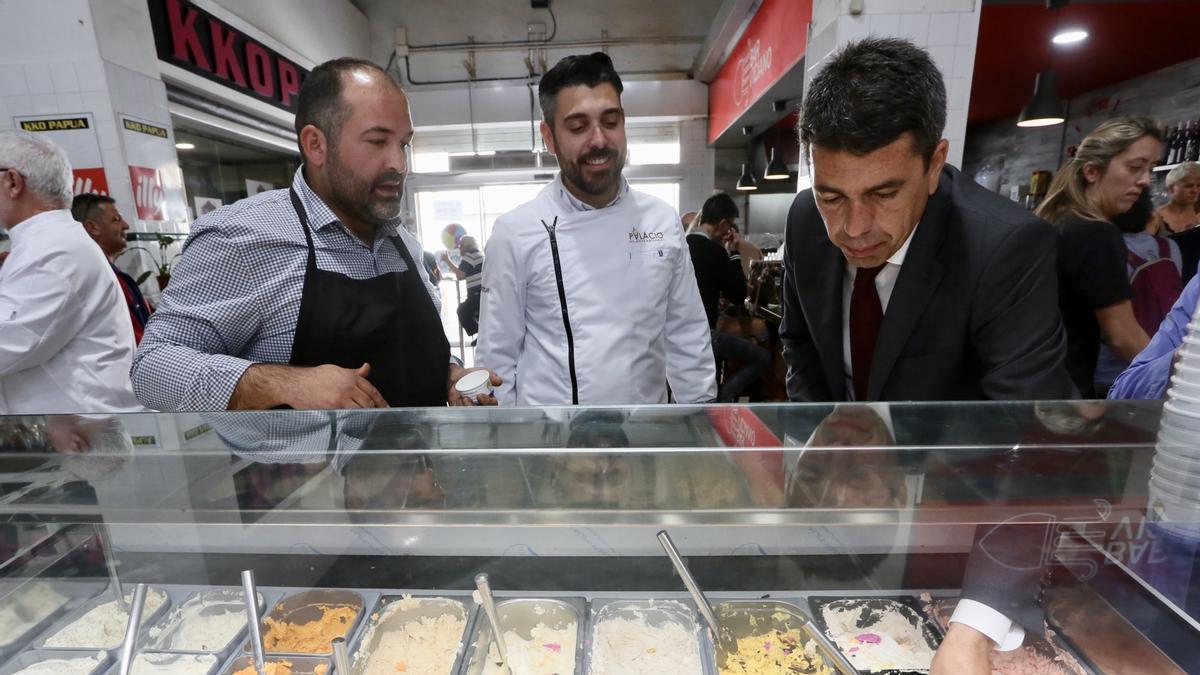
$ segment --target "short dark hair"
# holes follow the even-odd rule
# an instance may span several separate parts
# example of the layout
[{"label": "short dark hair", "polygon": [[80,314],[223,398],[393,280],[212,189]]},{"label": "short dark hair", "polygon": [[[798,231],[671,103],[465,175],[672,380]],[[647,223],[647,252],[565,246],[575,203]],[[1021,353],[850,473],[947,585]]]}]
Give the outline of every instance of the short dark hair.
[{"label": "short dark hair", "polygon": [[739,210],[734,201],[727,193],[718,192],[707,198],[701,209],[697,222],[701,224],[715,224],[724,219],[732,220],[739,216]]},{"label": "short dark hair", "polygon": [[903,39],[871,37],[848,45],[833,55],[826,66],[814,78],[804,99],[799,126],[800,138],[807,152],[813,145],[826,149],[866,155],[893,142],[906,132],[913,133],[915,150],[929,162],[944,130],[946,119],[946,91],[943,76],[927,52]]},{"label": "short dark hair", "polygon": [[1126,212],[1117,215],[1112,218],[1112,222],[1125,234],[1136,234],[1144,231],[1155,213],[1154,205],[1149,188],[1144,188],[1138,198]]},{"label": "short dark hair", "polygon": [[[299,146],[301,129],[310,124],[321,130],[326,136],[331,147],[336,146],[338,138],[350,112],[342,101],[343,75],[358,70],[371,70],[382,74],[397,87],[401,88],[400,83],[383,68],[368,60],[348,57],[343,57],[324,62],[312,70],[305,79],[300,89],[295,117],[295,130]],[[301,156],[304,157],[304,149],[300,147]]]},{"label": "short dark hair", "polygon": [[115,204],[115,200],[112,197],[95,193],[85,193],[77,195],[73,198],[70,210],[74,220],[81,223],[92,217],[95,208],[102,204]]},{"label": "short dark hair", "polygon": [[541,78],[538,88],[539,103],[543,114],[543,119],[552,126],[556,107],[556,96],[564,88],[580,85],[596,87],[603,83],[611,83],[619,97],[623,92],[623,84],[613,65],[611,58],[603,52],[595,52],[587,55],[573,55],[565,57],[559,61]]}]

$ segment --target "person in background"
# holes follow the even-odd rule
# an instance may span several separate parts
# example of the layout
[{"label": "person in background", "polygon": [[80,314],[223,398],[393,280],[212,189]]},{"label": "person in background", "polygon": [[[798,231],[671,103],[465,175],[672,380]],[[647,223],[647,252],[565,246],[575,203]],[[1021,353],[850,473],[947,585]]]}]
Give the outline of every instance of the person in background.
[{"label": "person in background", "polygon": [[671,393],[677,403],[711,402],[717,395],[709,330],[678,213],[664,201],[631,189],[623,176],[627,150],[621,80],[607,53],[566,56],[541,78],[538,93],[543,116],[541,135],[560,165],[560,172],[535,198],[497,219],[487,245],[487,263],[483,275],[479,346],[475,362],[491,367],[505,383],[495,389],[502,405],[533,406],[667,403]]},{"label": "person in background", "polygon": [[[302,83],[294,124],[303,161],[289,188],[262,192],[197,219],[167,288],[139,346],[132,373],[135,392],[148,406],[165,411],[290,408],[311,409],[474,404],[453,387],[467,370],[451,355],[439,312],[440,297],[424,269],[421,245],[403,226],[400,218],[413,129],[406,93],[391,74],[370,61],[343,57],[316,66]],[[495,403],[488,395],[477,402]]]},{"label": "person in background", "polygon": [[423,251],[422,258],[423,264],[426,270],[430,283],[436,288],[441,280],[441,272],[435,255],[429,251]]},{"label": "person in background", "polygon": [[0,227],[9,231],[13,251],[0,269],[0,414],[36,414],[134,412],[143,410],[132,392],[129,375],[134,349],[133,336],[118,283],[101,251],[71,216],[73,176],[65,151],[41,136],[21,131],[0,131]]},{"label": "person in background", "polygon": [[1116,379],[1107,397],[1114,400],[1160,399],[1165,397],[1177,353],[1188,330],[1188,324],[1196,313],[1197,307],[1200,302],[1200,276],[1193,276],[1184,289],[1146,348],[1135,357],[1128,367]]},{"label": "person in background", "polygon": [[1169,196],[1169,201],[1157,209],[1160,227],[1166,230],[1160,234],[1177,233],[1192,229],[1200,222],[1200,217],[1197,213],[1197,203],[1200,198],[1200,162],[1187,162],[1177,166],[1167,173],[1165,183]]},{"label": "person in background", "polygon": [[119,283],[127,305],[136,343],[140,343],[147,323],[153,310],[133,277],[112,262],[127,248],[126,233],[129,227],[116,207],[114,199],[108,196],[90,193],[75,196],[71,208],[72,217],[83,226],[85,230],[105,255]]},{"label": "person in background", "polygon": [[681,215],[681,223],[686,232],[692,225],[696,218],[698,213],[694,211],[690,211]]},{"label": "person in background", "polygon": [[477,335],[479,328],[481,286],[484,263],[484,256],[473,236],[463,236],[459,242],[460,261],[457,266],[451,261],[447,252],[442,252],[442,258],[457,279],[466,281],[467,296],[457,309],[457,315],[465,333],[471,336]]},{"label": "person in background", "polygon": [[728,232],[740,214],[732,198],[724,193],[717,193],[707,199],[686,238],[700,294],[708,318],[714,357],[726,361],[726,366],[736,363],[742,367],[719,384],[718,400],[722,402],[734,402],[757,382],[769,365],[771,358],[768,351],[746,339],[717,330],[719,301],[722,296],[735,307],[741,309],[746,297],[746,281],[737,247],[737,239],[728,236]]},{"label": "person in background", "polygon": [[1105,393],[1094,389],[1094,377],[1101,343],[1107,345],[1117,359],[1131,361],[1150,340],[1135,316],[1132,300],[1133,292],[1126,269],[1127,249],[1120,231],[1112,219],[1130,209],[1150,182],[1152,169],[1161,152],[1163,131],[1156,121],[1145,117],[1120,117],[1104,122],[1081,141],[1074,157],[1067,159],[1054,178],[1036,214],[1054,225],[1059,235],[1058,255],[1059,303],[1068,339],[1067,368],[1084,398],[1104,397]]},{"label": "person in background", "polygon": [[[1155,331],[1179,297],[1182,286],[1181,279],[1182,261],[1178,245],[1164,236],[1156,236],[1147,232],[1147,224],[1156,220],[1153,203],[1148,187],[1129,210],[1114,217],[1113,222],[1122,231],[1127,253],[1127,274],[1134,293],[1132,301],[1134,312],[1139,324],[1148,333]],[[1102,343],[1095,375],[1095,390],[1098,396],[1106,396],[1117,376],[1129,366],[1129,362],[1118,359],[1107,346]]]}]

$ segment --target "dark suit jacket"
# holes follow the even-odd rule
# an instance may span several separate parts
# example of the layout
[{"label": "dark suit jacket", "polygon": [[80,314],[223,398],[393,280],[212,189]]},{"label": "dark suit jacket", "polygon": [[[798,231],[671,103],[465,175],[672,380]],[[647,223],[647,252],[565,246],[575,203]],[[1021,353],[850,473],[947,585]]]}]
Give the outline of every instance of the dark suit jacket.
[{"label": "dark suit jacket", "polygon": [[[1051,226],[1013,203],[987,191],[951,167],[946,167],[914,234],[883,319],[868,386],[868,399],[885,401],[1074,398],[1077,394],[1064,366],[1066,339],[1059,312],[1056,270],[1056,235]],[[843,284],[847,266],[842,252],[830,241],[810,190],[796,196],[788,217],[784,263],[784,297],[781,329],[789,398],[794,401],[847,401],[843,361]]]}]

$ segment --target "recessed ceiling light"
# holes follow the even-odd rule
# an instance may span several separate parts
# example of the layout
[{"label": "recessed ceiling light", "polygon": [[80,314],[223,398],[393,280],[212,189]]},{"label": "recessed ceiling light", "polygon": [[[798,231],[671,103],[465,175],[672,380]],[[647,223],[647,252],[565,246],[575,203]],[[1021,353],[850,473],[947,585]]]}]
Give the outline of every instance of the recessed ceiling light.
[{"label": "recessed ceiling light", "polygon": [[193,150],[196,146],[192,143],[188,142],[179,142],[174,145],[179,150]]},{"label": "recessed ceiling light", "polygon": [[1063,45],[1078,43],[1086,39],[1090,35],[1087,31],[1080,29],[1069,29],[1060,32],[1053,36],[1052,41],[1054,44]]}]

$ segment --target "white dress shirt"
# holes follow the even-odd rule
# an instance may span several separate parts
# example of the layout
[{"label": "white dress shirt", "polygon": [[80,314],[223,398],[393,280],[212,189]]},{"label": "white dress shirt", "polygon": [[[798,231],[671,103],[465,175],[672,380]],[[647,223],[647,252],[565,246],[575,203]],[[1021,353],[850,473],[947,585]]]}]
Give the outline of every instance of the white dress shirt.
[{"label": "white dress shirt", "polygon": [[124,297],[105,255],[66,209],[40,213],[9,229],[13,252],[0,269],[0,414],[27,414],[133,412],[144,410],[133,395],[129,375],[135,343]]},{"label": "white dress shirt", "polygon": [[[995,643],[997,651],[1009,651],[1020,647],[1024,640],[1025,630],[1001,613],[982,603],[962,598],[958,604],[950,620],[951,623],[962,623],[984,634]],[[882,308],[885,315],[899,274],[916,230],[915,226],[906,241],[887,261],[874,280]],[[856,267],[847,265],[843,288],[843,337],[844,371],[847,396],[853,400],[854,390],[852,374],[849,318],[852,292],[857,271]],[[876,408],[891,428],[890,411],[885,407]]]}]

